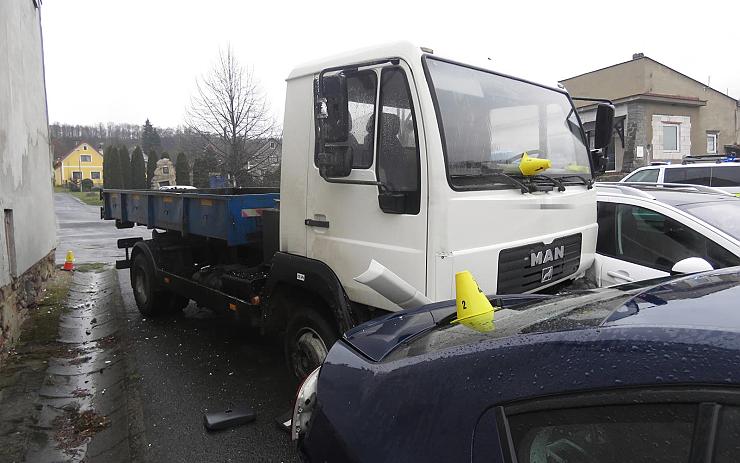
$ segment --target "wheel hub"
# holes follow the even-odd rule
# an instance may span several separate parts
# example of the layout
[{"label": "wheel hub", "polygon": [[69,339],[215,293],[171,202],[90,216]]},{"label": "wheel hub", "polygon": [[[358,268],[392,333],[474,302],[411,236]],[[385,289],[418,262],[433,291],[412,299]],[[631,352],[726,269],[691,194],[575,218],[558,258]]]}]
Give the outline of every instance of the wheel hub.
[{"label": "wheel hub", "polygon": [[321,364],[329,352],[324,342],[317,332],[310,328],[305,328],[299,332],[297,339],[297,347],[295,355],[295,364],[296,372],[299,378],[306,377],[312,371]]}]

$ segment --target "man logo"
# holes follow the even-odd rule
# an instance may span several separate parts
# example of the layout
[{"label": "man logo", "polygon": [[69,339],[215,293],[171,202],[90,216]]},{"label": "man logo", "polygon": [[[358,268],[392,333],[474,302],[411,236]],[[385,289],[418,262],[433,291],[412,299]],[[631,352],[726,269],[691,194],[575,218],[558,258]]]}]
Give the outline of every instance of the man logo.
[{"label": "man logo", "polygon": [[553,268],[554,267],[550,266],[543,269],[542,268],[541,279],[541,283],[544,283],[552,280],[553,272]]},{"label": "man logo", "polygon": [[558,260],[563,259],[564,255],[564,245],[555,247],[554,249],[546,249],[543,254],[543,251],[539,251],[536,253],[532,252],[530,256],[530,267],[532,267],[554,261]]}]

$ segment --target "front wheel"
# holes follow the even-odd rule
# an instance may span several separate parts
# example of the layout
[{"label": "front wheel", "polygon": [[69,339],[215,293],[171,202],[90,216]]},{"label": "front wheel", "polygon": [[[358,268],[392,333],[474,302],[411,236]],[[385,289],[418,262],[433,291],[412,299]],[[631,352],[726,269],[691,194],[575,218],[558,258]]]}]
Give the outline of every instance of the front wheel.
[{"label": "front wheel", "polygon": [[330,348],[338,338],[337,330],[330,321],[317,310],[306,306],[294,314],[288,324],[285,336],[285,355],[288,366],[293,374],[299,381],[303,381],[314,369],[321,365],[327,355]]}]

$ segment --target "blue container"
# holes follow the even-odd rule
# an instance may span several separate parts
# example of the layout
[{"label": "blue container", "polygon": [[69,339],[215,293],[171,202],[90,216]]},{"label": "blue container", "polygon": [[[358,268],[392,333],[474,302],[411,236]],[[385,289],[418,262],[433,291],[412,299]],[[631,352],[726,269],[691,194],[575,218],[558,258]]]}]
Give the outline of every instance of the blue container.
[{"label": "blue container", "polygon": [[103,194],[104,198],[103,218],[108,219],[116,219],[122,222],[132,222],[154,228],[181,232],[185,235],[190,234],[225,240],[229,246],[243,245],[254,241],[261,229],[261,209],[278,208],[279,193],[265,189],[214,189],[190,190],[186,192],[135,190],[105,190]]}]

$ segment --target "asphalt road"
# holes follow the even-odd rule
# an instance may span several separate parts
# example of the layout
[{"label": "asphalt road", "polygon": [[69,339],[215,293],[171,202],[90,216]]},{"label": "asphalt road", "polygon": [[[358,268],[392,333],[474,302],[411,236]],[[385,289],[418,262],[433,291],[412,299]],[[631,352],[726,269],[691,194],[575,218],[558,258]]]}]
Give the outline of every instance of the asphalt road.
[{"label": "asphalt road", "polygon": [[[193,302],[181,315],[157,319],[145,319],[139,313],[134,302],[127,271],[118,271],[128,324],[129,352],[133,357],[139,382],[138,394],[142,405],[145,434],[144,442],[146,460],[156,462],[204,461],[209,462],[297,461],[297,456],[288,434],[278,429],[273,420],[292,406],[295,390],[278,343],[262,337],[224,314],[216,315],[206,309],[198,309]],[[256,422],[217,432],[206,431],[203,424],[204,412],[221,411],[240,405],[247,405],[257,413]]]},{"label": "asphalt road", "polygon": [[64,193],[55,193],[54,198],[57,226],[57,233],[58,243],[55,259],[57,264],[64,263],[67,250],[72,250],[77,264],[86,263],[112,263],[125,256],[125,250],[117,248],[116,241],[121,238],[141,236],[146,238],[151,236],[151,232],[144,227],[137,227],[130,229],[116,229],[113,221],[105,221],[100,219],[100,207],[92,206],[83,203],[71,195]]},{"label": "asphalt road", "polygon": [[[297,461],[297,455],[288,434],[278,429],[273,420],[292,406],[296,387],[285,365],[280,345],[275,340],[265,339],[227,314],[215,314],[192,303],[182,314],[159,319],[146,319],[139,314],[134,301],[127,269],[118,273],[127,327],[126,343],[135,386],[131,392],[140,404],[143,433],[135,437],[143,446],[141,458],[145,461],[162,462]],[[78,262],[113,262],[123,256],[123,250],[116,249],[116,238],[136,236],[149,237],[146,228],[117,230],[111,221],[100,221],[97,207],[85,205],[67,194],[55,194],[59,243],[56,260],[62,263],[67,249],[73,249]],[[203,424],[204,412],[221,410],[240,405],[250,406],[257,414],[256,422],[217,432],[206,431]]]}]

